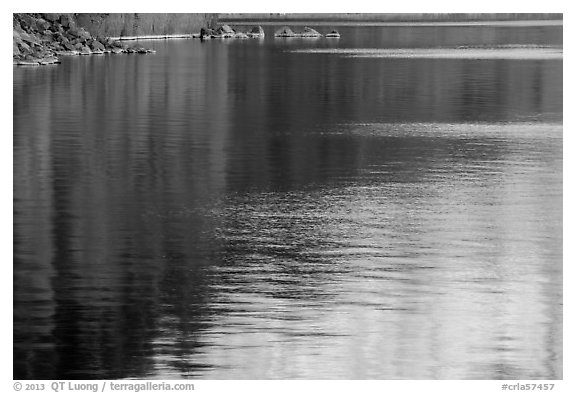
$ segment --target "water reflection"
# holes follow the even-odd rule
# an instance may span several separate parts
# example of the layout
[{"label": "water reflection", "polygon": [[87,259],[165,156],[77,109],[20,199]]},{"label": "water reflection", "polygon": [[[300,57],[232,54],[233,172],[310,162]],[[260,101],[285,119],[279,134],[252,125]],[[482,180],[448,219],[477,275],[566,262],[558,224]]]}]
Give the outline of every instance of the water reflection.
[{"label": "water reflection", "polygon": [[[292,53],[273,40],[227,43],[188,41],[156,42],[156,56],[118,56],[66,59],[58,68],[14,69],[14,375],[15,379],[167,378],[258,379],[265,378],[562,379],[562,61],[481,61],[418,59],[343,59],[332,54]],[[364,37],[358,47],[367,47],[374,38],[372,28],[355,28],[348,37]],[[518,42],[530,41],[531,29]],[[548,28],[552,43],[557,29]],[[350,45],[346,38],[336,45]]]}]

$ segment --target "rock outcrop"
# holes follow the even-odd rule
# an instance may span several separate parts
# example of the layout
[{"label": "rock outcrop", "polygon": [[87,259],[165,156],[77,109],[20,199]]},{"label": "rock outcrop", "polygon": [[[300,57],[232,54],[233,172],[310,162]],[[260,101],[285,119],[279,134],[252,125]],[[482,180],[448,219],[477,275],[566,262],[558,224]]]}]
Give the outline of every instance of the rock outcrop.
[{"label": "rock outcrop", "polygon": [[275,37],[288,38],[313,38],[322,37],[322,34],[315,30],[309,27],[304,27],[303,31],[297,33],[293,31],[289,27],[285,26],[275,32]]},{"label": "rock outcrop", "polygon": [[254,26],[247,34],[248,36],[252,38],[263,38],[265,37],[265,33],[262,27],[260,26]]},{"label": "rock outcrop", "polygon": [[206,39],[221,38],[234,38],[238,39],[255,38],[264,38],[264,31],[261,26],[257,26],[253,28],[247,33],[241,32],[236,31],[226,24],[221,26],[216,29],[209,29],[202,28],[199,36],[202,40]]},{"label": "rock outcrop", "polygon": [[86,55],[110,53],[152,53],[152,50],[140,47],[129,46],[117,41],[111,40],[105,37],[95,37],[83,28],[76,25],[73,15],[67,14],[13,14],[13,64],[18,65],[35,65],[56,64],[60,62],[58,57],[69,55]]},{"label": "rock outcrop", "polygon": [[296,37],[296,35],[289,27],[285,26],[275,32],[275,37],[289,38],[290,37]]},{"label": "rock outcrop", "polygon": [[217,29],[216,30],[216,35],[220,36],[222,38],[230,38],[234,37],[235,33],[235,32],[230,26],[225,24],[226,25],[221,26]]},{"label": "rock outcrop", "polygon": [[217,24],[218,14],[184,13],[77,13],[73,15],[77,24],[83,27],[94,36],[117,37],[138,37],[171,36],[184,36],[192,34],[194,32],[199,32],[201,28],[209,27],[214,28]]},{"label": "rock outcrop", "polygon": [[331,32],[326,34],[325,37],[328,38],[340,38],[340,35],[338,31],[336,30],[332,30]]},{"label": "rock outcrop", "polygon": [[311,38],[322,37],[322,34],[321,34],[317,31],[316,30],[309,27],[304,27],[303,31],[301,33],[297,33],[297,36],[300,37],[307,38]]}]

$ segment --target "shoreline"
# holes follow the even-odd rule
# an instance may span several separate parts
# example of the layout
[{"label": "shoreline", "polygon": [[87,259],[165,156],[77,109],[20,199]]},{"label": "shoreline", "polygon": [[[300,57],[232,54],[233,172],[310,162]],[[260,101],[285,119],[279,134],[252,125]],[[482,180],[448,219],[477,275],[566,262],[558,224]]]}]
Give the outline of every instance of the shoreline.
[{"label": "shoreline", "polygon": [[[141,34],[151,31],[142,27],[147,19],[134,16],[134,23],[139,22],[131,30],[121,29],[114,29],[114,35],[101,34],[104,30],[112,32],[109,25],[107,30],[90,24],[92,32],[82,26],[78,14],[23,14],[14,13],[13,18],[13,64],[27,66],[36,65],[59,64],[61,56],[80,55],[99,55],[107,53],[152,53],[156,51],[139,46],[138,41],[179,39],[226,38],[264,38],[264,31],[261,26],[313,26],[322,28],[339,26],[380,27],[472,27],[479,26],[512,27],[554,26],[563,27],[562,15],[553,14],[503,14],[494,19],[482,14],[454,14],[453,20],[446,20],[446,14],[416,14],[410,19],[406,19],[408,14],[226,14],[220,14],[218,19],[212,18],[208,28],[197,33],[155,34]],[[252,30],[248,32],[236,31],[228,25],[237,26],[237,30],[247,26],[255,26],[256,33]],[[160,27],[160,31],[175,31]],[[216,29],[214,23],[222,25]]]},{"label": "shoreline", "polygon": [[128,41],[151,40],[174,39],[193,39],[200,38],[200,33],[193,33],[191,34],[182,34],[160,35],[148,35],[130,36],[108,37],[109,39],[117,41]]},{"label": "shoreline", "polygon": [[136,53],[141,54],[154,53],[154,50],[131,44],[125,44],[118,40],[103,36],[93,35],[83,27],[78,25],[73,17],[68,14],[14,14],[13,15],[13,66],[41,66],[61,63],[60,57],[65,56],[116,54],[124,53],[129,54]]}]

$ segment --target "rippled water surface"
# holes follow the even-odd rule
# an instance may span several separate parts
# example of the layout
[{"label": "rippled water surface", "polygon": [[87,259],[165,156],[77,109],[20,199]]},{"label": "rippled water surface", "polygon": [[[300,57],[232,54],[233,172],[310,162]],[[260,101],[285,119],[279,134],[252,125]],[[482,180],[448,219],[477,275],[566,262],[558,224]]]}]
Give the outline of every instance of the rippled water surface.
[{"label": "rippled water surface", "polygon": [[[274,26],[266,26],[266,40],[150,41],[157,54],[64,58],[60,66],[14,70],[14,379],[189,378],[228,379],[561,379],[562,367],[562,26],[504,26],[341,27],[341,40],[273,39]],[[462,49],[491,54],[496,50],[521,50],[524,56],[460,56]],[[381,53],[427,53],[414,56],[385,56]]]}]

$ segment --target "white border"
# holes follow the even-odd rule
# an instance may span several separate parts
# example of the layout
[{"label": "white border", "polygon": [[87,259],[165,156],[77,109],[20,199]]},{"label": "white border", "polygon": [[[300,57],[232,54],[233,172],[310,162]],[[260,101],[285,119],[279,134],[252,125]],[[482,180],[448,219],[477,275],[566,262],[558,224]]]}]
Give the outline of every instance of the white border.
[{"label": "white border", "polygon": [[[44,1],[33,0],[20,4],[2,2],[2,16],[6,19],[5,32],[7,38],[11,27],[12,12],[65,12],[69,10],[76,12],[169,12],[378,12],[527,12],[564,13],[564,70],[570,71],[564,73],[564,106],[566,114],[564,120],[564,286],[564,381],[548,381],[556,384],[554,392],[575,392],[576,386],[571,371],[575,369],[573,356],[575,345],[571,334],[574,330],[574,316],[573,307],[574,291],[571,284],[574,272],[572,257],[574,253],[571,239],[573,183],[571,178],[574,161],[571,155],[574,140],[571,95],[573,83],[572,70],[573,19],[567,1],[528,2],[487,0],[471,4],[460,1],[425,1],[397,2],[335,1],[313,2],[306,0],[292,0],[288,2],[253,0],[244,2],[228,0],[207,3],[187,1],[147,3],[131,1],[119,2],[60,2],[55,6]],[[356,390],[364,392],[500,392],[503,381],[195,381],[196,391],[272,392],[319,391],[347,392]],[[6,314],[12,315],[12,259],[7,253],[13,249],[12,233],[13,229],[13,196],[6,192],[2,193],[3,218],[2,235],[3,264],[1,305]],[[3,131],[1,148],[6,150],[2,156],[6,161],[2,167],[2,180],[13,187],[13,142],[12,137],[13,115],[13,101],[11,84],[7,79],[3,85],[3,112],[8,125]],[[2,359],[0,391],[13,392],[12,368],[13,360],[13,324],[11,316],[2,326]],[[6,39],[2,66],[6,68],[2,76],[12,75],[12,63],[8,57],[9,49]],[[521,381],[509,381],[513,384]]]}]

